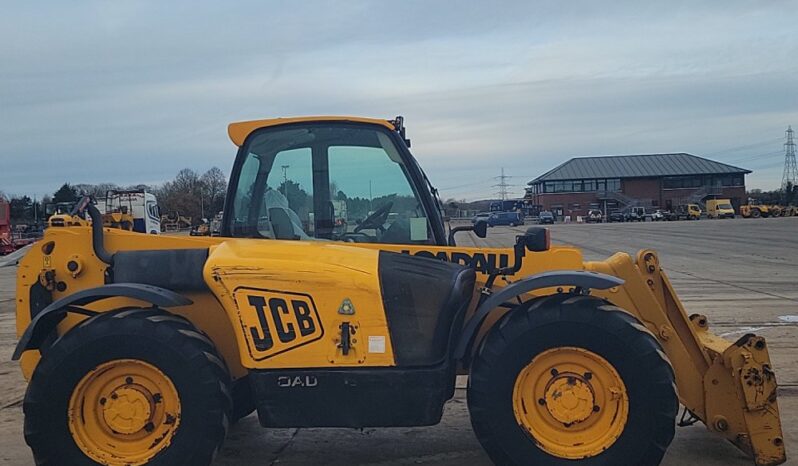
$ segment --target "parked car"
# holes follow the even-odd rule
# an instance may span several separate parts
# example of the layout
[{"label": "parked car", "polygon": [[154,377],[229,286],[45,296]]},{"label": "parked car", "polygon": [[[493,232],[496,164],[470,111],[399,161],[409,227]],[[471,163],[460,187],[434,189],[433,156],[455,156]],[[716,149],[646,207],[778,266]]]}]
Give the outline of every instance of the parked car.
[{"label": "parked car", "polygon": [[627,221],[644,221],[644,217],[639,214],[639,213],[635,211],[630,211],[632,212],[625,213],[624,216],[624,220]]},{"label": "parked car", "polygon": [[603,223],[603,215],[601,210],[595,209],[590,209],[588,213],[585,218],[585,223]]},{"label": "parked car", "polygon": [[607,220],[608,218],[608,222],[624,222],[626,219],[625,215],[621,212],[620,211],[616,211],[609,214]]},{"label": "parked car", "polygon": [[636,214],[638,218],[634,219],[640,221],[646,221],[647,216],[648,217],[652,217],[650,216],[652,215],[646,212],[646,208],[641,206],[631,207],[630,212]]},{"label": "parked car", "polygon": [[677,220],[683,219],[688,220],[699,220],[702,212],[699,206],[695,204],[685,204],[677,206],[677,207],[674,213]]},{"label": "parked car", "polygon": [[549,211],[541,211],[538,217],[538,223],[541,224],[554,224],[554,215]]},{"label": "parked car", "polygon": [[524,224],[523,216],[518,212],[494,212],[489,215],[487,220],[489,226],[494,227],[492,226],[504,225],[515,226]]},{"label": "parked car", "polygon": [[488,220],[492,213],[490,212],[480,212],[482,213],[477,213],[472,219],[472,224],[476,224],[478,220],[488,221]]},{"label": "parked car", "polygon": [[651,215],[652,221],[662,221],[666,220],[666,212],[662,210],[659,209],[654,211]]}]

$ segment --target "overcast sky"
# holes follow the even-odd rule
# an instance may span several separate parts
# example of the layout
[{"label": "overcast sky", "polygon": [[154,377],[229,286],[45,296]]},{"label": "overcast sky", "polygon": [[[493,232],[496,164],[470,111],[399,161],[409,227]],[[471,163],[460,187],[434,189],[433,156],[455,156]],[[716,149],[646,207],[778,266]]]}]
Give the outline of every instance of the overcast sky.
[{"label": "overcast sky", "polygon": [[348,0],[336,2],[145,2],[5,1],[0,19],[0,190],[10,194],[50,194],[62,183],[160,183],[187,166],[200,172],[217,165],[228,174],[236,151],[225,132],[229,121],[309,114],[346,114],[381,117],[404,115],[415,154],[444,198],[489,198],[501,167],[505,167],[518,196],[527,181],[573,156],[668,152],[689,152],[754,170],[747,186],[776,189],[782,177],[784,131],[789,123],[798,126],[798,26],[794,1],[594,1],[436,2],[432,1],[360,2]]}]

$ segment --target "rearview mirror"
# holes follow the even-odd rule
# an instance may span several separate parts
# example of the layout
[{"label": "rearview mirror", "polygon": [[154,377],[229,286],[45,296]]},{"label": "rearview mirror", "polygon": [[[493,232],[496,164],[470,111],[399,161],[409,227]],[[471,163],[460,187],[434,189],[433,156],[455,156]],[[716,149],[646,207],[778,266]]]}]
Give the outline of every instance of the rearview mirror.
[{"label": "rearview mirror", "polygon": [[466,231],[473,231],[480,238],[485,238],[487,235],[488,222],[484,220],[477,220],[475,224],[471,225],[459,226],[451,229],[449,235],[448,240],[448,244],[452,246],[456,245],[454,239],[454,235],[459,232]]},{"label": "rearview mirror", "polygon": [[479,220],[474,224],[473,229],[474,233],[480,238],[485,238],[487,235],[488,223],[484,220]]},{"label": "rearview mirror", "polygon": [[550,234],[548,229],[537,227],[529,227],[524,234],[517,237],[517,242],[523,243],[527,250],[533,252],[539,252],[548,250],[550,247]]}]

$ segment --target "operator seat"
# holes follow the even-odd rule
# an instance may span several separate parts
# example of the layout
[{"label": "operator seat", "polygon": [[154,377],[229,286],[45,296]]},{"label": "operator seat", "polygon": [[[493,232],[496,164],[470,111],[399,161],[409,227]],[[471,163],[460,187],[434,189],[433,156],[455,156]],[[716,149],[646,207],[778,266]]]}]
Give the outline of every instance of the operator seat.
[{"label": "operator seat", "polygon": [[289,206],[288,200],[283,194],[276,190],[269,188],[264,192],[264,203],[275,239],[292,240],[307,240],[311,238],[304,231],[301,226],[301,221],[298,215]]}]

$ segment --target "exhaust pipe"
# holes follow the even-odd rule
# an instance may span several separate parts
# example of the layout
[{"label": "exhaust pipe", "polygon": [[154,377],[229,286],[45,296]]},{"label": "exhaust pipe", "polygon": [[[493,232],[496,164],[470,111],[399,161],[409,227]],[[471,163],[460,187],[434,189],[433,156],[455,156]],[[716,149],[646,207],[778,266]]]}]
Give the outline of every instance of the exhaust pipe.
[{"label": "exhaust pipe", "polygon": [[113,266],[114,256],[107,251],[104,246],[104,241],[102,215],[95,205],[89,202],[86,208],[92,221],[92,244],[95,255],[102,261],[111,266]]}]

